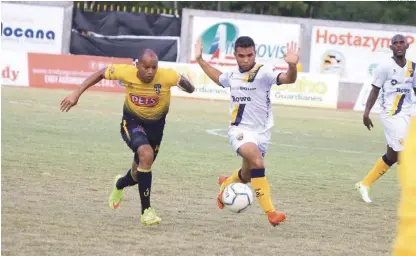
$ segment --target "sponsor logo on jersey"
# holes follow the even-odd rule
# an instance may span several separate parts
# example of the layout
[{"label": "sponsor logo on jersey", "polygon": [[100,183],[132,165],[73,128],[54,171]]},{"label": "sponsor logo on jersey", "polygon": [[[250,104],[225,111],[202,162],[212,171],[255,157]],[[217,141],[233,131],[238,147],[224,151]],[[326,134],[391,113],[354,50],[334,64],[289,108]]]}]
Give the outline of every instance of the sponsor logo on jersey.
[{"label": "sponsor logo on jersey", "polygon": [[242,97],[230,96],[232,97],[232,101],[235,102],[242,102],[251,101],[251,97]]},{"label": "sponsor logo on jersey", "polygon": [[157,105],[159,101],[159,98],[156,96],[141,96],[130,93],[129,95],[130,99],[136,106],[149,107],[153,107]]}]

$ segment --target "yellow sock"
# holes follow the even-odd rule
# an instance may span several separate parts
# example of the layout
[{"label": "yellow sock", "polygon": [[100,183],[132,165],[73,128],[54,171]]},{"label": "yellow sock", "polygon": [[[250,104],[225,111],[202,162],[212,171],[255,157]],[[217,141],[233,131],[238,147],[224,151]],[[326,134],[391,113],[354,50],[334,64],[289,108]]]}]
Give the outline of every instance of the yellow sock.
[{"label": "yellow sock", "polygon": [[387,172],[393,163],[387,159],[386,155],[383,155],[383,157],[379,159],[378,160],[372,169],[367,175],[361,183],[367,187],[369,187],[379,178],[386,172]]},{"label": "yellow sock", "polygon": [[396,240],[393,249],[393,256],[405,256],[416,255],[416,244],[414,243],[416,240],[416,156],[416,117],[414,117],[411,123],[407,139],[404,145],[404,151],[399,155],[401,164],[399,167],[399,179],[401,186],[401,198],[398,211],[399,222]]},{"label": "yellow sock", "polygon": [[251,172],[251,183],[253,188],[254,188],[258,201],[263,209],[265,213],[271,212],[271,211],[275,210],[271,200],[269,183],[268,182],[266,177],[265,176],[265,170],[263,169],[252,169]]},{"label": "yellow sock", "polygon": [[244,182],[240,179],[240,175],[239,173],[241,169],[236,169],[231,176],[229,176],[221,185],[220,190],[221,192],[224,188],[232,183],[239,182],[239,183],[243,183]]}]

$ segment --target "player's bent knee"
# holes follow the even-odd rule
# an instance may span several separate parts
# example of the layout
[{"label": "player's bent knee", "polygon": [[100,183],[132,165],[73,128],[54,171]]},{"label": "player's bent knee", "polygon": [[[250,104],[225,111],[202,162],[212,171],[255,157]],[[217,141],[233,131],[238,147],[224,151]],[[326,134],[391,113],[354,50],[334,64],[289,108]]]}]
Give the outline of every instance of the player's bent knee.
[{"label": "player's bent knee", "polygon": [[153,162],[154,155],[152,147],[149,145],[143,145],[138,148],[139,164],[141,166],[144,168],[150,168]]},{"label": "player's bent knee", "polygon": [[264,168],[264,163],[262,158],[261,157],[257,157],[251,161],[251,169],[260,169]]}]

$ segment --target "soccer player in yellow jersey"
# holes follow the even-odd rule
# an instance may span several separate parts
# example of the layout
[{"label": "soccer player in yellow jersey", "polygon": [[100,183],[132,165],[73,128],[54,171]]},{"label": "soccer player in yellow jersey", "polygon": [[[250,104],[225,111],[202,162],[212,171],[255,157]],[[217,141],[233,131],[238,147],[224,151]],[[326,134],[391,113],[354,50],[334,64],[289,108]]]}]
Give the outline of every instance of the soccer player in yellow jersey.
[{"label": "soccer player in yellow jersey", "polygon": [[411,94],[416,93],[416,80],[415,75],[416,63],[406,59],[406,51],[409,46],[405,36],[399,34],[392,37],[390,48],[394,54],[379,64],[374,73],[374,78],[372,84],[372,89],[368,98],[365,111],[363,115],[363,123],[369,130],[374,126],[369,116],[372,108],[375,103],[378,96],[380,97],[380,105],[381,109],[380,118],[384,131],[387,147],[386,153],[381,157],[377,161],[366,177],[355,185],[365,203],[371,203],[372,201],[369,196],[369,189],[371,185],[394,165],[398,159],[398,155],[403,149],[403,142],[406,136],[411,116],[412,103]]},{"label": "soccer player in yellow jersey", "polygon": [[142,209],[141,222],[145,225],[159,224],[162,219],[157,216],[155,211],[150,205],[150,199],[152,179],[152,165],[157,156],[162,139],[166,115],[168,114],[171,95],[170,90],[172,86],[176,86],[189,93],[194,92],[194,86],[188,79],[171,69],[158,68],[158,57],[151,49],[145,49],[141,53],[135,65],[113,64],[93,74],[85,80],[81,86],[71,94],[64,98],[61,104],[61,111],[67,111],[76,105],[82,93],[90,87],[104,79],[121,81],[125,86],[125,100],[120,132],[123,139],[134,154],[134,158],[131,169],[124,176],[120,175],[116,176],[113,190],[109,198],[109,206],[113,209],[118,208],[123,197],[123,188],[138,184]]},{"label": "soccer player in yellow jersey", "polygon": [[410,126],[407,138],[404,143],[404,150],[399,157],[400,161],[399,170],[399,179],[401,186],[401,198],[398,211],[399,223],[395,244],[393,250],[393,256],[416,256],[416,180],[416,117],[413,117]]}]

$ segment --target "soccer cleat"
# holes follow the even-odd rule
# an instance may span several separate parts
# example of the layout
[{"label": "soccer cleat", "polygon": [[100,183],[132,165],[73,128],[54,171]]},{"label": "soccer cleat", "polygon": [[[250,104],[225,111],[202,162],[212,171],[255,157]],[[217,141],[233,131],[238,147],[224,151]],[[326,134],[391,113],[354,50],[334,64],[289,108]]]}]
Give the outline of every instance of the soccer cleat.
[{"label": "soccer cleat", "polygon": [[267,213],[268,217],[268,219],[271,225],[274,226],[278,225],[286,219],[286,215],[284,213],[276,211],[272,211]]},{"label": "soccer cleat", "polygon": [[119,190],[117,189],[116,184],[119,179],[123,177],[122,175],[117,175],[115,178],[113,190],[109,198],[109,207],[112,209],[116,209],[118,208],[123,197],[123,189]]},{"label": "soccer cleat", "polygon": [[370,198],[369,197],[369,190],[371,190],[360,182],[359,182],[355,184],[355,188],[359,191],[364,202],[369,203],[371,203],[372,202]]},{"label": "soccer cleat", "polygon": [[217,197],[217,206],[221,209],[225,208],[224,207],[224,204],[222,202],[222,197],[223,191],[225,188],[223,185],[223,184],[226,180],[229,177],[225,176],[220,176],[218,180],[218,184],[220,185],[220,192]]},{"label": "soccer cleat", "polygon": [[152,208],[150,207],[146,209],[145,208],[144,212],[141,217],[141,223],[147,226],[154,225],[154,224],[158,224],[161,222],[161,218],[157,216],[155,210]]}]

